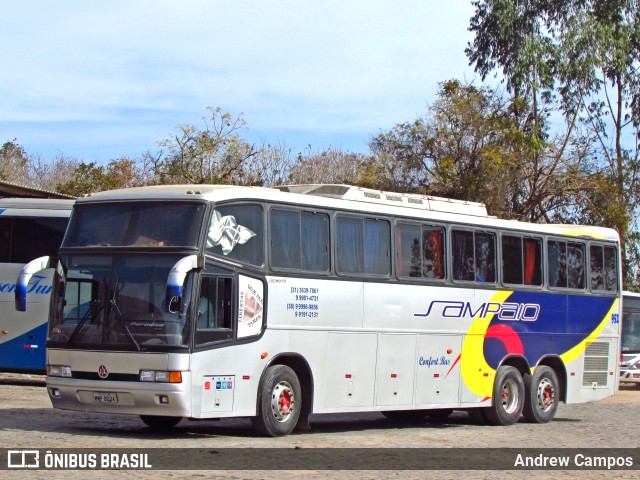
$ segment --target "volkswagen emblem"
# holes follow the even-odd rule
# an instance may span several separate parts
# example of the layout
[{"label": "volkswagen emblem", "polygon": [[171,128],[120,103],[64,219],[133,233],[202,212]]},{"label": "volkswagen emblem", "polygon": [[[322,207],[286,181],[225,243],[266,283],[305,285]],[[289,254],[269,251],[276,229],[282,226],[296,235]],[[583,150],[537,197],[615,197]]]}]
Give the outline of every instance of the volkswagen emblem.
[{"label": "volkswagen emblem", "polygon": [[100,365],[100,366],[98,369],[98,375],[101,379],[105,379],[108,377],[109,373],[109,372],[106,366],[104,365]]}]

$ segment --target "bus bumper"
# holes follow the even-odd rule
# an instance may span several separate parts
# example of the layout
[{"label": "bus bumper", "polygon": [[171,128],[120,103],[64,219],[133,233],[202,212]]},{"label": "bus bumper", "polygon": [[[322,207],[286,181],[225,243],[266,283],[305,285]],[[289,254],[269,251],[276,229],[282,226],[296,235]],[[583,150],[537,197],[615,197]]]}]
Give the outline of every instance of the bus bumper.
[{"label": "bus bumper", "polygon": [[192,407],[190,399],[190,379],[183,371],[183,379],[182,383],[129,382],[80,380],[71,378],[47,377],[47,390],[54,408],[89,412],[186,417],[192,417]]}]

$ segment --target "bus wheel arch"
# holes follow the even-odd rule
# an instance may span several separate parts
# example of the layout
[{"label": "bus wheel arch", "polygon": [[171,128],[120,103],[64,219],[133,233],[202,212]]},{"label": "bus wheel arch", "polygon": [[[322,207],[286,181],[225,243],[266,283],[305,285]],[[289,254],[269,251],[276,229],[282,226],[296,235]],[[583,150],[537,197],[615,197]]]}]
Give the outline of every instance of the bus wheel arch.
[{"label": "bus wheel arch", "polygon": [[256,402],[256,409],[257,415],[254,419],[254,426],[262,433],[273,435],[261,428],[259,417],[263,408],[261,403],[265,388],[265,385],[274,369],[279,366],[288,368],[296,377],[299,387],[299,391],[298,408],[296,423],[295,428],[301,430],[306,430],[310,429],[309,422],[309,416],[312,410],[313,404],[313,377],[308,363],[303,357],[298,354],[290,353],[292,354],[284,353],[273,357],[267,366],[266,366],[261,378]]}]

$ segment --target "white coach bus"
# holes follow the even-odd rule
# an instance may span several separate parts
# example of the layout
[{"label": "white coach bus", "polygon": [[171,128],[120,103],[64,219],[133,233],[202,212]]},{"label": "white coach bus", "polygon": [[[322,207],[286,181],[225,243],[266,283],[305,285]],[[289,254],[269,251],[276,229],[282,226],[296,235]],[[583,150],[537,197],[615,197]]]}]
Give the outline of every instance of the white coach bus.
[{"label": "white coach bus", "polygon": [[16,279],[26,263],[37,257],[57,255],[70,216],[73,200],[9,198],[1,198],[0,203],[0,371],[40,373],[45,373],[45,345],[52,287],[53,269],[48,268],[31,277],[30,282],[26,287],[29,294],[29,312],[18,312],[14,306]]},{"label": "white coach bus", "polygon": [[252,417],[257,430],[268,436],[287,435],[297,426],[308,427],[309,413],[380,411],[389,418],[414,419],[448,416],[453,410],[466,410],[480,422],[511,425],[523,416],[532,423],[552,420],[559,402],[595,401],[616,393],[620,336],[620,247],[617,232],[604,228],[530,224],[491,218],[482,204],[335,185],[299,185],[275,189],[223,186],[160,186],[105,192],[77,200],[60,253],[48,339],[48,392],[55,408],[94,412],[135,414],[152,427],[171,427],[184,418]]}]

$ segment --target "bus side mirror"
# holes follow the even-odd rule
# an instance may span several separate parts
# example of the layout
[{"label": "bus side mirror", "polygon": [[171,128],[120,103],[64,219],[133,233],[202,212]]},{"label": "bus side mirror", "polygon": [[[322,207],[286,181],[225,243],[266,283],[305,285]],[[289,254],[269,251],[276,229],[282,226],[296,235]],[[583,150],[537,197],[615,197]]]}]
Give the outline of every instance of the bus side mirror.
[{"label": "bus side mirror", "polygon": [[176,313],[181,307],[183,294],[182,289],[187,273],[194,269],[203,267],[204,263],[204,259],[196,255],[190,255],[178,261],[171,269],[168,276],[166,289],[165,302],[166,308],[169,313]]},{"label": "bus side mirror", "polygon": [[44,269],[49,267],[50,260],[50,256],[44,256],[33,260],[24,266],[16,282],[15,295],[15,309],[22,312],[26,311],[27,297],[27,288],[32,276],[36,273]]}]

